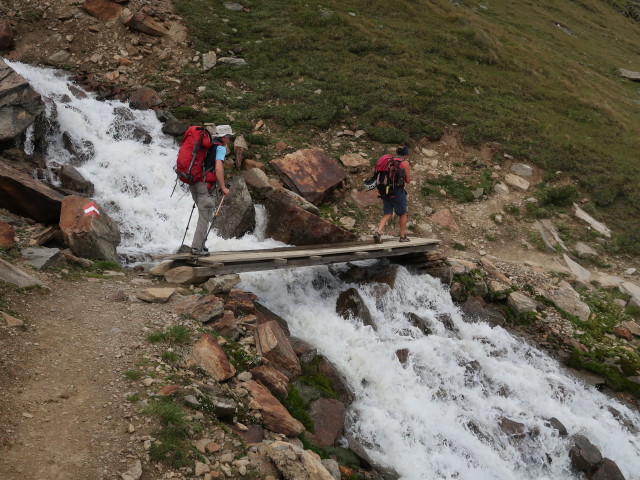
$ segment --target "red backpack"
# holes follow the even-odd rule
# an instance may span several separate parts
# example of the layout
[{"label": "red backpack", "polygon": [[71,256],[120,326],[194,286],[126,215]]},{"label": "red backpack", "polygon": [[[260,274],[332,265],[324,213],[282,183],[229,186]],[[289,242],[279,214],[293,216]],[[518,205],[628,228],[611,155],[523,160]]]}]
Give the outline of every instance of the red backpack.
[{"label": "red backpack", "polygon": [[405,160],[400,157],[394,157],[390,154],[386,154],[379,158],[376,163],[374,175],[372,178],[375,178],[375,184],[381,197],[388,195],[398,188],[404,187],[404,170],[400,168],[400,164]]},{"label": "red backpack", "polygon": [[182,139],[176,163],[175,171],[179,180],[190,185],[202,181],[215,182],[215,174],[210,170],[205,172],[205,158],[208,151],[217,144],[212,143],[209,135],[206,131],[204,127],[196,126],[191,126],[185,132]]}]

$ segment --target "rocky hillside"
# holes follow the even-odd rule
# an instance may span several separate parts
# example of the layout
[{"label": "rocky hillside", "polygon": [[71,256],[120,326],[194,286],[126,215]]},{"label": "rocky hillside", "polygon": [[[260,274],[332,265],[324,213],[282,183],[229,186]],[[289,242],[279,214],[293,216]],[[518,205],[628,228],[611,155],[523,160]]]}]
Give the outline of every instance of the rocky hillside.
[{"label": "rocky hillside", "polygon": [[[15,147],[16,132],[3,139],[0,185],[6,194],[20,182],[42,201],[36,209],[17,211],[5,195],[0,218],[2,315],[6,323],[2,377],[11,385],[6,405],[24,413],[21,420],[5,418],[3,445],[12,447],[12,462],[26,474],[37,474],[25,460],[35,447],[53,456],[73,458],[73,448],[57,455],[52,429],[71,407],[49,414],[46,405],[82,407],[82,399],[97,377],[107,374],[109,387],[99,401],[106,415],[91,412],[79,421],[99,424],[100,432],[117,446],[99,457],[80,459],[97,471],[121,472],[131,478],[153,478],[154,470],[168,478],[232,478],[236,475],[264,478],[292,475],[286,458],[294,454],[306,469],[330,470],[335,477],[354,475],[389,475],[370,467],[362,452],[321,451],[315,447],[330,447],[342,426],[340,414],[348,403],[337,385],[313,399],[276,399],[301,372],[313,377],[324,360],[274,326],[272,316],[253,304],[254,299],[227,286],[178,286],[170,271],[116,273],[117,226],[108,225],[107,215],[90,219],[95,238],[109,240],[98,250],[85,251],[73,233],[77,210],[88,203],[92,185],[67,167],[56,172],[64,182],[62,191],[32,179],[33,171],[43,170],[42,154],[28,155]],[[584,374],[587,382],[634,405],[640,395],[638,258],[620,253],[610,227],[620,219],[603,216],[572,173],[510,153],[496,141],[469,142],[468,130],[448,122],[431,134],[411,138],[410,232],[415,236],[441,239],[439,254],[417,260],[410,268],[433,274],[450,286],[451,295],[469,315],[511,329]],[[93,0],[37,3],[9,0],[0,6],[5,58],[66,69],[85,88],[103,97],[129,100],[135,108],[156,110],[169,134],[179,135],[188,124],[209,120],[237,123],[243,139],[236,139],[229,173],[247,193],[229,207],[251,212],[256,201],[276,210],[291,209],[282,222],[299,215],[298,222],[318,222],[307,238],[277,237],[278,233],[306,230],[289,224],[270,225],[271,236],[290,243],[307,244],[319,238],[368,239],[380,215],[379,198],[361,187],[373,161],[393,144],[381,142],[379,124],[366,126],[347,114],[308,131],[306,136],[284,119],[246,105],[257,117],[241,116],[243,81],[224,77],[226,67],[242,77],[245,45],[230,43],[218,51],[202,43],[185,2]],[[74,362],[90,366],[74,388],[50,391],[31,357],[48,358],[59,384],[70,382],[69,373],[58,367],[56,354],[73,356],[67,346],[45,344],[56,326],[43,321],[52,310],[71,318],[84,309],[83,320],[115,310],[98,328],[68,334],[82,346]],[[317,430],[335,432],[333,438],[306,438],[301,445],[277,448],[278,442],[301,433],[310,410],[314,422],[329,418],[336,421]],[[313,178],[291,174],[290,163],[311,165],[331,180],[300,195]],[[247,15],[260,7],[221,2],[213,17],[226,25],[227,15]],[[312,445],[323,457],[339,458],[322,467],[296,447]],[[95,359],[96,338],[109,338],[109,360]],[[96,441],[88,428],[64,432],[82,442]],[[40,421],[45,441],[30,437],[27,421]],[[223,114],[207,110],[229,101],[231,90],[239,102]],[[226,226],[230,238],[251,228],[250,222]],[[223,101],[208,91],[216,80],[225,92]],[[251,362],[286,363],[274,372]],[[275,351],[253,344],[277,338]],[[225,381],[222,393],[214,390],[210,377]],[[220,415],[227,406],[237,414],[229,419]],[[313,85],[312,94],[321,96],[324,86]],[[299,77],[291,81],[310,85],[314,81]],[[234,19],[232,28],[251,30]],[[585,468],[592,470],[606,464],[601,460]],[[99,258],[113,263],[96,263],[82,257]],[[286,105],[286,93],[273,106]],[[135,324],[119,321],[136,315]],[[64,472],[65,462],[57,458],[56,465]],[[40,300],[36,306],[26,300],[33,296]],[[198,297],[205,306],[188,303]],[[95,292],[99,299],[84,305]],[[392,223],[385,233],[396,235]],[[36,285],[36,292],[19,290]],[[199,318],[203,307],[210,316]]]}]

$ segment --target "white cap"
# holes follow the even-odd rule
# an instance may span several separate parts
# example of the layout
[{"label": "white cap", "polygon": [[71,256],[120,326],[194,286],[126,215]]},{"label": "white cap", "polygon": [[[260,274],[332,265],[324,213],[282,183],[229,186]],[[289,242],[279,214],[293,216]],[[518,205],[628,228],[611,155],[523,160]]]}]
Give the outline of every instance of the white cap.
[{"label": "white cap", "polygon": [[216,136],[219,137],[230,136],[235,135],[230,125],[220,125],[216,127]]}]

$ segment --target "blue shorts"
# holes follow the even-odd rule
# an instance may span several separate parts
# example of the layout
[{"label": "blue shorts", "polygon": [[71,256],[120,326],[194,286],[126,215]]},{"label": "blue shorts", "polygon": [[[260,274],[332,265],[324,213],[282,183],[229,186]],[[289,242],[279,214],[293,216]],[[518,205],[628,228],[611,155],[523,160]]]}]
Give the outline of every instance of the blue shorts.
[{"label": "blue shorts", "polygon": [[400,188],[395,191],[387,196],[382,196],[383,204],[383,215],[390,215],[395,211],[395,215],[401,216],[407,213],[407,200],[406,191],[402,188]]}]

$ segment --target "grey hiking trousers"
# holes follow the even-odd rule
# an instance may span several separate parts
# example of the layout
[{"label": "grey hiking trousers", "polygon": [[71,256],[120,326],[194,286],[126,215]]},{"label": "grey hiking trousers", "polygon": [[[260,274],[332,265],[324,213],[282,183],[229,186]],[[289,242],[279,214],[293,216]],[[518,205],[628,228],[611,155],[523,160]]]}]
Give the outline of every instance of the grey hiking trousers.
[{"label": "grey hiking trousers", "polygon": [[215,186],[209,193],[206,182],[199,182],[189,186],[190,192],[198,210],[198,218],[196,230],[192,242],[191,247],[200,250],[204,247],[205,238],[215,210]]}]

